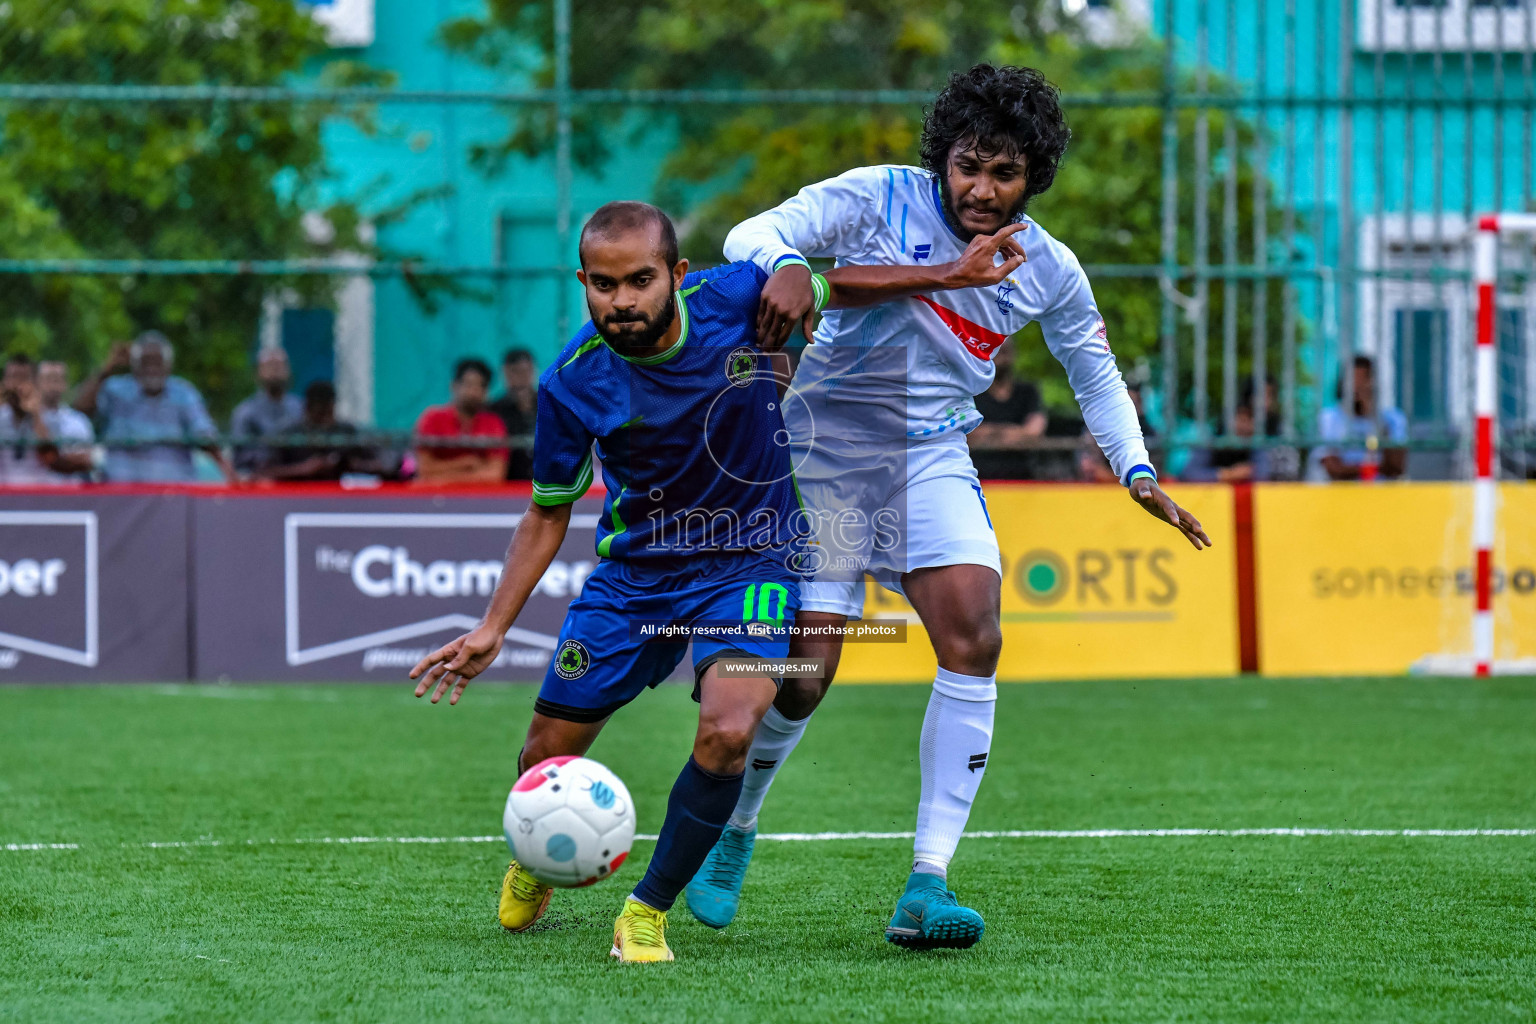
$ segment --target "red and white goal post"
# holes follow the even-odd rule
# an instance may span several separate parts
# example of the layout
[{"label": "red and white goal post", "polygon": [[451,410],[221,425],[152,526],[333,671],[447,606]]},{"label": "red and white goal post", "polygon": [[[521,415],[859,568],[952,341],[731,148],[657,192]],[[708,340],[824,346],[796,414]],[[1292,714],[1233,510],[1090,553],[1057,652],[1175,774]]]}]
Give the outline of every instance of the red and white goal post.
[{"label": "red and white goal post", "polygon": [[1496,318],[1498,255],[1501,236],[1515,235],[1536,236],[1536,213],[1496,213],[1479,217],[1473,242],[1473,281],[1476,293],[1476,323],[1474,377],[1474,410],[1475,421],[1472,537],[1474,564],[1474,606],[1471,634],[1471,656],[1428,656],[1415,668],[1445,674],[1469,674],[1485,677],[1497,672],[1531,672],[1533,665],[1527,662],[1499,662],[1495,660],[1493,603],[1494,595],[1494,552],[1497,536],[1498,501],[1497,424],[1497,375]]}]

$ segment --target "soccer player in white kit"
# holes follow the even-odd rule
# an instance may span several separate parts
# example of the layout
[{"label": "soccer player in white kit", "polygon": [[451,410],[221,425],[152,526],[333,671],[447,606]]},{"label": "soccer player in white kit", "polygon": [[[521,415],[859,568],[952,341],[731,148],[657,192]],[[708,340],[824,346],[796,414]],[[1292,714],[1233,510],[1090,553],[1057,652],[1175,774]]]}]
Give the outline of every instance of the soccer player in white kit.
[{"label": "soccer player in white kit", "polygon": [[[972,400],[994,380],[993,354],[1007,336],[1038,320],[1050,352],[1063,364],[1090,431],[1133,500],[1183,533],[1196,550],[1211,543],[1199,523],[1161,490],[1087,278],[1074,254],[1023,213],[1027,202],[1050,187],[1069,137],[1056,90],[1034,69],[982,65],[953,74],[924,121],[920,166],[862,167],[805,188],[788,201],[735,227],[724,245],[728,261],[751,260],[770,275],[759,304],[759,340],[770,351],[813,315],[815,292],[807,257],[834,258],[841,292],[865,286],[861,307],[828,312],[806,349],[783,405],[802,500],[816,532],[797,624],[804,632],[862,617],[864,571],[911,602],[931,638],[939,663],[920,739],[921,788],[913,869],[885,935],[908,948],[969,947],[982,936],[983,918],[948,891],[946,874],[983,776],[991,743],[1000,641],[1000,552],[964,435],[982,420]],[[834,677],[842,639],[797,637],[791,642],[791,659],[825,658],[824,679],[787,679],[751,746],[743,793],[725,833],[686,891],[689,908],[703,923],[722,928],[734,917],[765,793]],[[996,285],[950,290],[961,254],[986,245],[1016,268]],[[881,265],[885,279],[859,280],[860,266]],[[910,273],[891,279],[892,265],[911,265]]]}]

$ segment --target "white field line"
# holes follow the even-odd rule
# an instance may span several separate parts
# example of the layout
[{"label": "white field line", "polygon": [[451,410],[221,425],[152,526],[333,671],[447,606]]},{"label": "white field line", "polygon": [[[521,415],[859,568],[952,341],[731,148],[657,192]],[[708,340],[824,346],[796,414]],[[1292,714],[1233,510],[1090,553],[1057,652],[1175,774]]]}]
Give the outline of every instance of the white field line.
[{"label": "white field line", "polygon": [[[1536,829],[1372,829],[1294,828],[1182,829],[1017,830],[964,832],[963,837],[977,839],[1030,838],[1051,839],[1141,838],[1276,836],[1421,837],[1536,836]],[[759,840],[804,842],[869,839],[915,839],[915,832],[822,832],[818,833],[772,833],[758,835]]]},{"label": "white field line", "polygon": [[[1400,829],[1372,829],[1280,827],[1274,828],[1202,829],[1191,828],[973,831],[962,834],[969,839],[1098,839],[1272,836],[1281,837],[1381,837],[1418,838],[1536,837],[1536,828]],[[505,841],[502,835],[466,835],[462,836],[369,836],[227,840],[209,838],[196,840],[125,843],[121,846],[157,849],[315,845],[420,845],[494,843]],[[757,840],[777,842],[813,842],[914,839],[915,831],[888,832],[860,831],[856,832],[760,833]],[[0,846],[6,852],[80,849],[80,843],[10,843]],[[654,834],[637,834],[638,841],[655,841],[658,837]]]}]

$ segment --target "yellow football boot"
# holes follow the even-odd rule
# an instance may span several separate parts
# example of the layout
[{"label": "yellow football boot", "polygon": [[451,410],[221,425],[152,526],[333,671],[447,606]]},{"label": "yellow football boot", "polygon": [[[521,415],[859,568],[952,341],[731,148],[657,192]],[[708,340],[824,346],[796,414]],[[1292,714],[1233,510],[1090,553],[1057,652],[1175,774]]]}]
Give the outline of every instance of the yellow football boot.
[{"label": "yellow football boot", "polygon": [[520,932],[529,928],[545,913],[552,897],[552,887],[538,881],[514,860],[510,864],[502,884],[499,905],[499,919],[502,926],[509,931]]},{"label": "yellow football boot", "polygon": [[666,912],[657,910],[631,898],[626,900],[622,914],[615,920],[613,945],[609,954],[624,963],[672,962],[675,957],[665,941]]}]

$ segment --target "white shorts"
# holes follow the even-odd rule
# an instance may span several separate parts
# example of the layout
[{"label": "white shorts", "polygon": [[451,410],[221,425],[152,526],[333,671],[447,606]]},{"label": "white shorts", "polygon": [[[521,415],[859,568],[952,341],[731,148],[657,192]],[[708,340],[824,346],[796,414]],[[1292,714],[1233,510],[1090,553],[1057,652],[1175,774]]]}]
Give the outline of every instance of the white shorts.
[{"label": "white shorts", "polygon": [[811,517],[812,540],[806,564],[810,581],[802,585],[801,609],[862,618],[865,573],[900,595],[902,574],[921,568],[961,564],[984,565],[1002,575],[999,547],[964,435],[957,430],[892,451],[878,451],[877,447],[821,438],[812,446],[795,448],[796,479],[807,514]]}]

